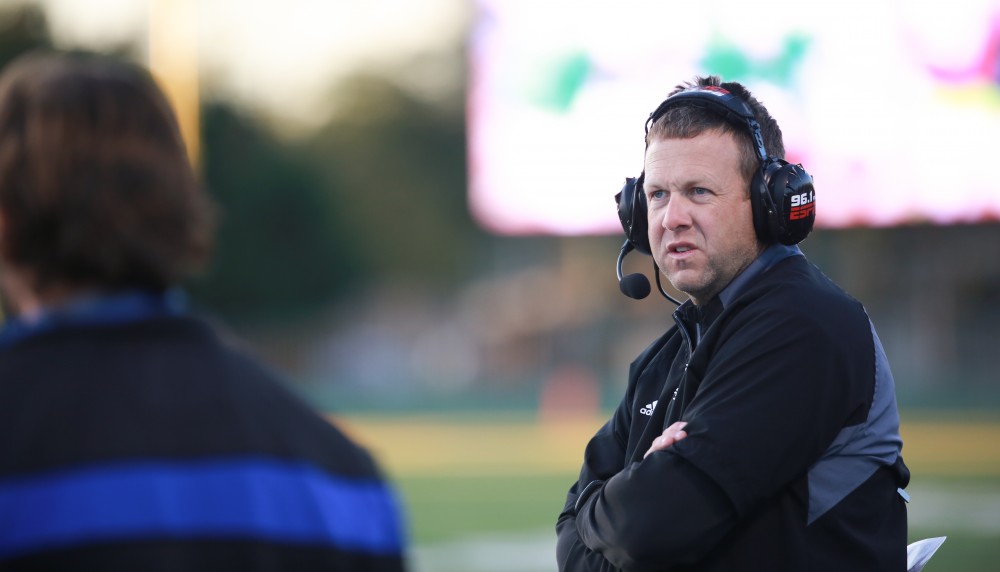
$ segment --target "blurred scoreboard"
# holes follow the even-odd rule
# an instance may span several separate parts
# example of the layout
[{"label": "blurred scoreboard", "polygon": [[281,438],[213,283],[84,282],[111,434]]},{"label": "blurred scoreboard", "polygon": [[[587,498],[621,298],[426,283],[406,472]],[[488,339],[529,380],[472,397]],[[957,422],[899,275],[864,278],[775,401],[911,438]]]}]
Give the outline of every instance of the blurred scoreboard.
[{"label": "blurred scoreboard", "polygon": [[779,122],[785,137],[787,160],[803,164],[816,180],[818,227],[883,226],[916,223],[949,224],[1000,220],[1000,178],[995,171],[1000,146],[1000,0],[965,0],[943,7],[937,3],[882,0],[812,3],[760,0],[751,4],[736,1],[672,2],[638,0],[588,1],[477,0],[470,40],[469,127],[470,207],[477,221],[491,231],[503,234],[600,234],[620,232],[613,197],[626,177],[642,171],[644,120],[671,89],[697,75],[714,74],[746,84]]}]

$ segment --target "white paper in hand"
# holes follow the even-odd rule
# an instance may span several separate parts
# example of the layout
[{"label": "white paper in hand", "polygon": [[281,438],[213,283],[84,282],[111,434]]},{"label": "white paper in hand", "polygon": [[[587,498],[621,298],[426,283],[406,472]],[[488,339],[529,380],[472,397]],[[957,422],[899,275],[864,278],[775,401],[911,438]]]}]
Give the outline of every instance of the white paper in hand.
[{"label": "white paper in hand", "polygon": [[929,560],[946,539],[946,537],[935,537],[917,541],[907,546],[907,572],[920,572]]}]

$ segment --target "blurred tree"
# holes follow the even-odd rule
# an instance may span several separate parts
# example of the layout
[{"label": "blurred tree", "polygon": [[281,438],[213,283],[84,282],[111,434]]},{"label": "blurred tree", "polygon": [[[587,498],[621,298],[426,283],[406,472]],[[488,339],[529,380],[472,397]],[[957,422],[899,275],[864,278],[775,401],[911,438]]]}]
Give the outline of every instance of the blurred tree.
[{"label": "blurred tree", "polygon": [[51,48],[52,44],[45,14],[40,7],[34,4],[21,4],[19,5],[6,5],[0,6],[0,68],[4,67],[7,63],[21,53],[39,48]]},{"label": "blurred tree", "polygon": [[[23,2],[19,4],[0,4],[0,68],[4,67],[8,62],[23,53],[34,50],[56,49],[51,36],[46,14],[39,4]],[[142,52],[137,45],[124,41],[119,44],[102,48],[101,53],[135,61],[141,60],[139,56]],[[68,50],[86,54],[87,50],[76,48]]]},{"label": "blurred tree", "polygon": [[274,323],[295,321],[322,309],[357,283],[363,269],[359,257],[355,256],[346,212],[335,208],[332,199],[338,192],[327,187],[335,184],[333,176],[322,177],[316,167],[287,147],[283,146],[252,120],[226,105],[212,104],[203,109],[203,176],[210,192],[222,209],[215,259],[208,273],[192,285],[193,298],[237,324]]},{"label": "blurred tree", "polygon": [[[370,287],[383,281],[396,281],[408,288],[421,284],[438,287],[470,274],[485,235],[474,225],[466,209],[464,94],[460,88],[435,104],[385,78],[362,74],[336,87],[337,114],[322,130],[298,144],[280,143],[255,118],[242,114],[226,103],[206,104],[203,116],[203,175],[207,187],[222,209],[215,260],[206,274],[191,285],[192,298],[201,306],[239,325],[291,323],[336,302],[355,288]],[[0,65],[30,49],[53,47],[44,11],[35,3],[0,8]],[[125,56],[136,51],[125,47],[114,51]],[[406,67],[421,66],[428,62],[406,62]]]},{"label": "blurred tree", "polygon": [[303,144],[302,151],[322,168],[339,210],[350,214],[348,225],[354,249],[365,256],[372,272],[368,280],[447,290],[476,270],[488,240],[487,235],[474,223],[466,205],[467,182],[464,92],[439,94],[438,102],[422,98],[387,78],[360,74],[336,86],[334,119]]}]

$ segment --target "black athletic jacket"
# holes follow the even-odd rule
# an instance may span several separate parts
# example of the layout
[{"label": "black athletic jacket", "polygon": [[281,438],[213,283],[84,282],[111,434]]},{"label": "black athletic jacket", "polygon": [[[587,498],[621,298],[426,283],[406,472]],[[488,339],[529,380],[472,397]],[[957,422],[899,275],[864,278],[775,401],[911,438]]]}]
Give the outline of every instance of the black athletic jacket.
[{"label": "black athletic jacket", "polygon": [[0,349],[0,570],[201,571],[287,571],[396,572],[404,569],[403,525],[396,498],[369,455],[279,384],[278,377],[224,344],[201,322],[182,317],[161,317],[125,323],[60,327]]},{"label": "black athletic jacket", "polygon": [[[906,570],[906,509],[898,487],[905,487],[910,476],[900,457],[901,443],[892,377],[881,346],[864,308],[811,265],[795,247],[773,246],[703,309],[686,302],[674,314],[677,325],[643,352],[631,365],[626,395],[612,417],[589,442],[578,482],[571,487],[557,524],[560,571],[661,570],[736,571],[740,570],[853,572]],[[642,459],[655,437],[677,420],[687,421],[687,437],[669,448]]]}]

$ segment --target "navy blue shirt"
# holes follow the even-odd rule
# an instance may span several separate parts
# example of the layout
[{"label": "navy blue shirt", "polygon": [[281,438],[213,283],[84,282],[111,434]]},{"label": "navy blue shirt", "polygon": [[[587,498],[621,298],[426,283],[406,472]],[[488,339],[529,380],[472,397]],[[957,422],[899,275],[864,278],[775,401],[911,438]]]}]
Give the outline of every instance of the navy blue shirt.
[{"label": "navy blue shirt", "polygon": [[225,344],[205,324],[186,315],[174,293],[127,292],[77,300],[29,319],[8,321],[0,339],[0,570],[247,571],[345,570],[393,572],[404,570],[404,527],[397,498],[369,454],[289,391],[275,373]]}]

